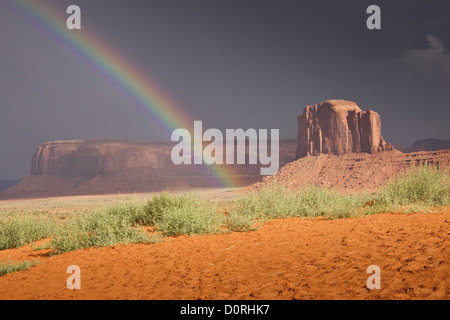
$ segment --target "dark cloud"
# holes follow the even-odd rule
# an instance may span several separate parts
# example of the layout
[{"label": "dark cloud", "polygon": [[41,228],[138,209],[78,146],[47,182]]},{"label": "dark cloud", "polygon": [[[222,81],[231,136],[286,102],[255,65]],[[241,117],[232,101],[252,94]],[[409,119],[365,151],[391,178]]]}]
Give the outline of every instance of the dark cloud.
[{"label": "dark cloud", "polygon": [[[208,126],[219,128],[280,128],[282,137],[296,137],[296,117],[306,105],[333,98],[354,100],[364,109],[371,108],[381,113],[383,122],[383,134],[387,141],[410,146],[415,140],[428,137],[449,138],[449,99],[450,2],[433,0],[378,1],[352,0],[341,1],[331,0],[302,1],[294,0],[95,0],[33,0],[47,3],[63,13],[68,5],[77,4],[82,8],[82,32],[95,34],[156,82],[188,113]],[[0,164],[0,178],[24,177],[27,173],[31,154],[38,145],[48,140],[93,138],[154,139],[169,139],[168,134],[157,127],[154,119],[139,111],[134,100],[91,65],[87,64],[65,42],[37,23],[12,10],[2,1],[0,5]],[[376,3],[381,9],[382,30],[366,29],[366,7]]]}]

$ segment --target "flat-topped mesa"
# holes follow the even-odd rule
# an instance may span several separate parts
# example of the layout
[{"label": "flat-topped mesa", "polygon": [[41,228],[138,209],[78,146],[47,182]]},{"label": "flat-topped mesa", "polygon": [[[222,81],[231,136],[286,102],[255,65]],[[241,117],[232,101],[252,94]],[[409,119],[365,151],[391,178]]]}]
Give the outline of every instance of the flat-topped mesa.
[{"label": "flat-topped mesa", "polygon": [[111,173],[117,173],[144,168],[159,170],[170,164],[170,144],[118,140],[110,139],[94,139],[90,140],[81,140],[59,141],[47,142],[38,147],[37,151],[33,154],[30,171],[31,175],[51,175],[65,177],[71,177],[83,175],[93,175]]},{"label": "flat-topped mesa", "polygon": [[317,155],[322,153],[339,155],[343,154],[365,152],[370,153],[374,153],[393,149],[392,145],[385,142],[381,134],[381,122],[380,115],[376,112],[371,110],[367,111],[363,111],[353,101],[339,100],[329,100],[318,104],[305,107],[303,114],[298,117],[298,129],[296,158],[300,158],[308,155]]}]

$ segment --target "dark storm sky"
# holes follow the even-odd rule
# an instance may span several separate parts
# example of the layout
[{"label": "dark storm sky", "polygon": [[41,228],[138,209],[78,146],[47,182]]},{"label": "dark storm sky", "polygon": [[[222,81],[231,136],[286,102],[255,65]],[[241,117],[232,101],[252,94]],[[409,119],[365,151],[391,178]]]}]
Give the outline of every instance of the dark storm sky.
[{"label": "dark storm sky", "polygon": [[[204,122],[204,127],[225,128],[279,128],[282,137],[296,137],[297,126],[296,119],[305,106],[329,99],[346,99],[354,101],[363,109],[373,109],[381,114],[383,135],[387,141],[410,147],[415,140],[432,137],[450,139],[450,1],[379,1],[195,0],[56,0],[52,1],[32,0],[48,3],[64,13],[68,5],[78,4],[82,11],[82,32],[95,33],[156,82],[193,117]],[[28,175],[31,156],[39,144],[54,140],[97,138],[146,139],[170,139],[170,133],[159,131],[150,117],[144,118],[130,100],[119,91],[102,75],[83,62],[59,39],[5,5],[7,0],[0,0],[0,179],[21,178]],[[382,29],[369,31],[366,27],[366,7],[374,3],[381,7]]]}]

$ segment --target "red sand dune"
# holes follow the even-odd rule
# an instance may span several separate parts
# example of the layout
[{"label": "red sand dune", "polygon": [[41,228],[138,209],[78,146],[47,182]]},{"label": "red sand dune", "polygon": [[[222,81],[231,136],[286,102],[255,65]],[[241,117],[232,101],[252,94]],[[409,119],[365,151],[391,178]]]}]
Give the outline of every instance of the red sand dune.
[{"label": "red sand dune", "polygon": [[[48,251],[34,251],[28,246],[24,248],[0,251],[0,260],[19,260],[40,258],[42,262],[29,270],[0,277],[0,299],[446,299],[450,298],[449,236],[450,208],[436,213],[404,214],[388,213],[350,219],[329,220],[319,219],[290,219],[270,221],[257,231],[244,233],[182,237],[150,245],[133,245],[81,250],[52,257],[48,257]],[[78,265],[81,269],[81,290],[70,290],[66,288],[66,281],[69,276],[66,272],[68,265]],[[381,290],[366,289],[367,269],[371,264],[381,267]]]}]

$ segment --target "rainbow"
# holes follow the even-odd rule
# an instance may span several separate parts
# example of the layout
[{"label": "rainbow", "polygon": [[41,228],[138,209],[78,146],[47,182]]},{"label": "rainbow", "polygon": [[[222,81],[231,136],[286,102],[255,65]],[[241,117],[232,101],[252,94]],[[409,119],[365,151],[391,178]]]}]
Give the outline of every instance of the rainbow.
[{"label": "rainbow", "polygon": [[[194,120],[178,106],[156,82],[144,74],[116,49],[110,46],[89,30],[89,32],[83,31],[88,28],[82,27],[82,31],[68,30],[66,26],[66,20],[68,16],[65,11],[61,12],[41,2],[25,0],[5,0],[8,5],[22,16],[53,36],[64,39],[73,49],[72,53],[87,63],[93,65],[112,83],[122,89],[125,94],[133,99],[138,110],[157,124],[160,129],[171,133],[174,129],[181,128],[192,129]],[[236,187],[239,183],[231,168],[219,165],[212,167],[205,165],[205,169],[217,180],[219,187]]]}]

